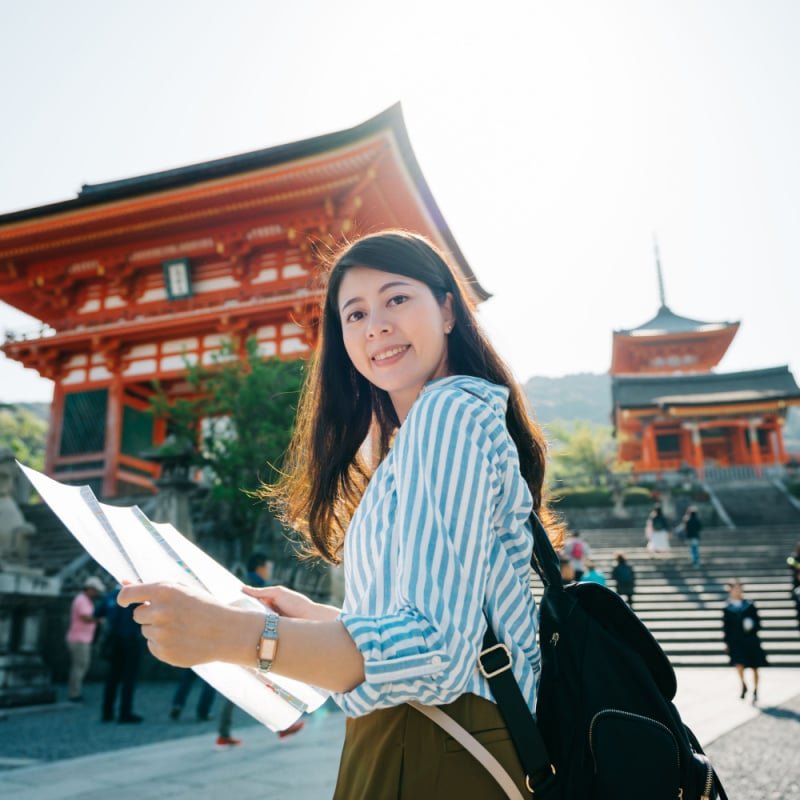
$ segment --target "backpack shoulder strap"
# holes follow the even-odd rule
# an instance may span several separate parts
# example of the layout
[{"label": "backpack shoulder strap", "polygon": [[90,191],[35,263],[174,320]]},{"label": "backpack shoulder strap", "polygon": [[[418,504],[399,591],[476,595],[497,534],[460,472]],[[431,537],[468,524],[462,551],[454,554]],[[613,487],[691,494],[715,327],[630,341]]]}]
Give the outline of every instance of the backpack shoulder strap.
[{"label": "backpack shoulder strap", "polygon": [[492,776],[500,786],[509,800],[524,800],[524,796],[506,770],[500,763],[477,739],[446,713],[436,706],[427,706],[414,701],[409,701],[409,705],[420,713],[426,716],[462,745]]}]

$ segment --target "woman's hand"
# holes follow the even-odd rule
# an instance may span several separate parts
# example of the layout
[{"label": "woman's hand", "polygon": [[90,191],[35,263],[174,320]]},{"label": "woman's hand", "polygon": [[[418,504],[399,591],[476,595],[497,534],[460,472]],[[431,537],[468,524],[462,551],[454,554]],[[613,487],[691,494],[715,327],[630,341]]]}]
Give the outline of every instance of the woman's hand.
[{"label": "woman's hand", "polygon": [[241,590],[246,594],[259,600],[266,606],[281,616],[299,619],[322,621],[330,621],[335,619],[341,611],[333,606],[316,603],[306,596],[296,591],[280,586],[274,586],[259,588],[246,586]]},{"label": "woman's hand", "polygon": [[123,606],[141,604],[134,610],[133,617],[141,626],[151,652],[159,659],[175,666],[187,667],[214,661],[223,661],[254,666],[256,658],[256,649],[263,626],[264,614],[256,609],[244,609],[223,605],[207,594],[176,584],[154,583],[123,586],[118,597],[118,603]]}]

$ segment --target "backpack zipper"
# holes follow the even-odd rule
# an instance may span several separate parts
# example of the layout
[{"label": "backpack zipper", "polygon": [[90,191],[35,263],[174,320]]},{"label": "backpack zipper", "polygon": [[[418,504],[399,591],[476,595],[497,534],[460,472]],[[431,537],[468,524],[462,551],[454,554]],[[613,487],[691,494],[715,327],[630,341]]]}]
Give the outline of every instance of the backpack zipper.
[{"label": "backpack zipper", "polygon": [[553,647],[553,668],[554,666],[553,674],[556,678],[558,676],[559,672],[558,660],[556,648],[558,644],[560,638],[560,634],[558,632],[554,632],[551,636],[549,644]]},{"label": "backpack zipper", "polygon": [[710,762],[706,766],[707,772],[705,785],[704,789],[704,793],[699,800],[711,800],[711,795],[713,787],[713,769]]},{"label": "backpack zipper", "polygon": [[[593,737],[595,724],[601,715],[612,713],[632,718],[633,719],[642,720],[655,725],[661,728],[668,733],[675,742],[675,738],[671,730],[665,725],[657,720],[630,712],[617,709],[605,709],[595,714],[591,721],[589,731],[589,743],[596,773],[597,765],[595,757]],[[680,753],[676,743],[675,751],[677,764],[679,773],[681,768]],[[679,787],[678,794],[678,800],[683,799],[683,789]],[[708,800],[708,798],[701,798],[701,800]]]}]

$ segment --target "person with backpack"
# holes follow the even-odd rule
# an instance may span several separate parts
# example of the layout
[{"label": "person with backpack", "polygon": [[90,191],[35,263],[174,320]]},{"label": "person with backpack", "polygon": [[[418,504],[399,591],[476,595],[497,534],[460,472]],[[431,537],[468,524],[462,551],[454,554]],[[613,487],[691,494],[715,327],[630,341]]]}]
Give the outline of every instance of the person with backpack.
[{"label": "person with backpack", "polygon": [[[489,681],[497,677],[513,682],[529,719],[535,711],[541,659],[536,627],[537,609],[529,582],[533,541],[531,512],[536,510],[559,545],[560,534],[542,498],[546,440],[528,415],[523,392],[482,331],[461,284],[443,256],[430,242],[413,234],[392,231],[363,237],[338,254],[328,275],[316,356],[312,358],[281,483],[266,490],[287,524],[302,535],[309,550],[333,563],[344,557],[346,590],[342,609],[319,603],[279,585],[245,590],[265,604],[264,613],[220,604],[183,586],[148,584],[126,586],[120,603],[147,602],[135,610],[152,652],[164,661],[183,666],[218,660],[256,667],[330,690],[348,718],[335,796],[339,800],[530,797],[527,786],[541,787],[552,781],[550,768],[525,770],[506,720],[498,708]],[[489,755],[508,779],[503,789],[472,752]],[[500,639],[496,645],[484,645],[491,630]]]},{"label": "person with backpack", "polygon": [[616,564],[612,570],[611,575],[615,582],[617,593],[626,598],[628,605],[632,607],[632,600],[634,592],[635,580],[635,572],[632,566],[628,562],[624,553],[620,551],[615,554]]},{"label": "person with backpack", "polygon": [[575,581],[579,583],[585,571],[585,560],[590,557],[591,552],[586,542],[582,540],[580,530],[569,531],[565,544],[562,549],[563,554],[571,560]]}]

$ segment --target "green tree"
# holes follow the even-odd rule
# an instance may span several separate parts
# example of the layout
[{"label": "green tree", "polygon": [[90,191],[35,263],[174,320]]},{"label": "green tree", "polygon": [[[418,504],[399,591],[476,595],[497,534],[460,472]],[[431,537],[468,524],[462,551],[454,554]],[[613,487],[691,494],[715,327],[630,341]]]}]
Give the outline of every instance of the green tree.
[{"label": "green tree", "polygon": [[29,410],[16,404],[0,405],[0,444],[11,449],[17,459],[24,464],[40,471],[43,469],[48,425],[46,421],[42,419]]},{"label": "green tree", "polygon": [[616,449],[609,426],[599,425],[588,422],[579,421],[571,424],[559,422],[548,423],[547,431],[551,440],[551,484],[559,484],[605,486],[615,470]]},{"label": "green tree", "polygon": [[256,340],[249,339],[244,360],[236,357],[231,345],[226,345],[217,361],[209,367],[192,365],[186,377],[193,391],[190,398],[170,401],[159,386],[152,403],[155,414],[167,418],[170,437],[163,451],[189,452],[194,465],[202,467],[211,484],[206,512],[216,521],[216,534],[224,539],[241,543],[240,555],[245,555],[253,549],[257,528],[262,527],[271,557],[281,560],[282,536],[264,503],[254,498],[251,493],[262,483],[274,481],[291,437],[304,369],[304,361],[284,361],[274,358],[263,360],[257,351]]}]

